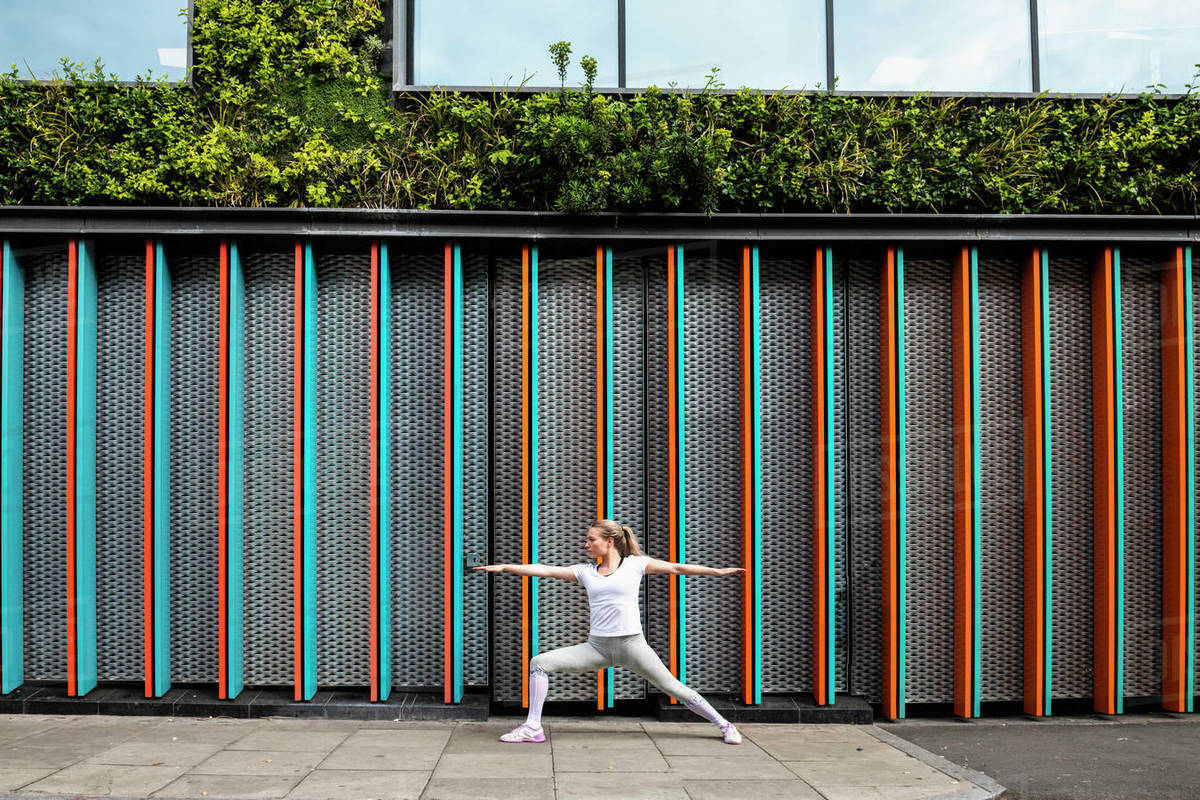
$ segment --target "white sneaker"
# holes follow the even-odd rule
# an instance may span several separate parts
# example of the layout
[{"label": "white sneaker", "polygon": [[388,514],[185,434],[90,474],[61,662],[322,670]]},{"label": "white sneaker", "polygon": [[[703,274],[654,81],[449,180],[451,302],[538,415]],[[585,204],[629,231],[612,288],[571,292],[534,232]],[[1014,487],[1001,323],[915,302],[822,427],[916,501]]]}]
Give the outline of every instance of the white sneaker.
[{"label": "white sneaker", "polygon": [[742,744],[742,738],[740,734],[732,723],[728,723],[727,725],[721,727],[724,742],[728,744]]},{"label": "white sneaker", "polygon": [[545,736],[541,727],[534,728],[525,723],[522,723],[510,732],[500,736],[500,741],[508,743],[537,743],[545,741]]}]

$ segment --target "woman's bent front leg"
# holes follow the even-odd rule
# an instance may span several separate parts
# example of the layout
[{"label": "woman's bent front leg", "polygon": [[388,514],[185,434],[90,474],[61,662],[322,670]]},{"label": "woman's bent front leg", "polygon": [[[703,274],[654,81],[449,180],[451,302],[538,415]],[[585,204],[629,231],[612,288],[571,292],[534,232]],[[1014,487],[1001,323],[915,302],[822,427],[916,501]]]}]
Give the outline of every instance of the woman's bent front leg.
[{"label": "woman's bent front leg", "polygon": [[526,722],[500,739],[506,742],[540,742],[545,740],[541,727],[541,712],[548,690],[548,673],[554,672],[575,673],[587,672],[612,665],[608,657],[589,642],[548,651],[531,658],[529,668],[529,708]]}]

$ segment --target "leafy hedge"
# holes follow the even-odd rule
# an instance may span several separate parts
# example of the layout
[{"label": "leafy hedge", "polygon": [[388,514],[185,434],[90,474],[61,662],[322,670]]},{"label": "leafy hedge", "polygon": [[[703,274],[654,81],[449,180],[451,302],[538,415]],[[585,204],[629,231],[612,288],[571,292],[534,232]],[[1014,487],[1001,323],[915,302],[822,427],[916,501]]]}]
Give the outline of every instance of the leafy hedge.
[{"label": "leafy hedge", "polygon": [[[441,92],[393,98],[378,68],[382,48],[379,0],[195,0],[193,86],[175,86],[146,77],[131,87],[118,85],[100,69],[64,63],[61,81],[20,82],[16,70],[0,77],[0,204],[135,204],[265,206],[282,205],[589,211],[886,211],[1200,214],[1200,96],[1169,99],[1149,93],[1134,99],[869,98],[815,94],[716,93],[719,83],[689,94],[653,90],[616,98],[583,87],[541,94],[494,93],[484,97]],[[569,55],[562,43],[551,48],[562,75]]]}]

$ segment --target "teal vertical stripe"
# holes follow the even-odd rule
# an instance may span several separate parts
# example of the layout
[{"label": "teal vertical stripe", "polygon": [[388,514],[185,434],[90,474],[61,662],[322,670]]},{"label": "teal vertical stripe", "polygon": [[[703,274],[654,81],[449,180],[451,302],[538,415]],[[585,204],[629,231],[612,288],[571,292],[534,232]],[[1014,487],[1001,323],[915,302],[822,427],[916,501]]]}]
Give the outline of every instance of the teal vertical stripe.
[{"label": "teal vertical stripe", "polygon": [[453,251],[453,350],[453,454],[453,572],[453,702],[461,702],[463,694],[463,534],[463,422],[464,414],[463,381],[464,367],[463,344],[463,282],[460,244],[455,243]]},{"label": "teal vertical stripe", "polygon": [[229,242],[229,335],[227,446],[228,482],[227,491],[227,550],[226,555],[227,577],[226,595],[227,611],[227,691],[230,699],[237,697],[244,688],[243,665],[243,481],[244,403],[245,284],[237,242]]},{"label": "teal vertical stripe", "polygon": [[[685,443],[684,392],[684,292],[683,288],[684,272],[684,250],[682,246],[676,246],[675,278],[676,334],[676,405],[677,435],[676,439],[677,455],[677,494],[678,514],[677,547],[679,563],[686,563],[686,535]],[[678,597],[679,681],[686,684],[686,605],[685,576],[678,575]]]},{"label": "teal vertical stripe", "polygon": [[897,246],[895,253],[896,285],[896,329],[897,399],[897,465],[898,521],[897,525],[898,611],[897,657],[898,715],[902,720],[906,714],[906,693],[905,689],[906,673],[906,598],[907,586],[906,563],[906,532],[907,526],[906,487],[905,363],[903,250]]},{"label": "teal vertical stripe", "polygon": [[832,248],[825,248],[823,260],[823,284],[822,311],[824,376],[824,400],[825,418],[822,422],[825,430],[825,488],[826,539],[825,544],[825,577],[826,651],[823,655],[826,663],[826,685],[825,694],[828,704],[835,703],[835,645],[836,637],[834,608],[835,600],[834,557],[835,527],[835,450],[833,416],[834,381],[833,362],[832,284],[833,280],[832,257]]},{"label": "teal vertical stripe", "polygon": [[75,553],[77,694],[82,696],[95,687],[97,679],[96,622],[96,412],[97,342],[97,280],[93,248],[90,242],[79,241],[77,255],[77,286],[76,441],[75,465],[76,471],[76,510]]},{"label": "teal vertical stripe", "polygon": [[2,691],[7,694],[23,684],[23,350],[24,276],[8,240],[2,245],[2,293],[3,337],[0,352],[0,470],[0,609],[2,653]]},{"label": "teal vertical stripe", "polygon": [[1115,246],[1112,252],[1114,356],[1115,449],[1116,504],[1116,625],[1115,644],[1116,658],[1115,671],[1116,713],[1123,713],[1124,678],[1124,543],[1123,402],[1120,252]]},{"label": "teal vertical stripe", "polygon": [[390,368],[391,294],[390,267],[387,242],[381,242],[379,248],[379,354],[378,377],[379,404],[378,409],[378,471],[379,479],[378,494],[379,544],[378,611],[379,673],[379,697],[382,702],[388,700],[392,688],[391,669],[391,595],[390,464],[391,442]]},{"label": "teal vertical stripe", "polygon": [[[612,254],[611,247],[604,247],[604,340],[605,363],[604,371],[605,435],[605,517],[611,519],[615,516],[613,481],[614,475],[613,457],[614,453],[613,378],[613,357]],[[605,669],[606,681],[606,706],[612,709],[615,697],[614,668],[610,667]]]},{"label": "teal vertical stripe", "polygon": [[1052,408],[1051,397],[1049,339],[1050,334],[1048,310],[1048,252],[1042,248],[1039,281],[1039,289],[1041,296],[1039,325],[1042,360],[1042,388],[1043,488],[1044,506],[1043,510],[1044,546],[1043,557],[1044,573],[1042,577],[1044,588],[1043,620],[1044,640],[1043,646],[1044,682],[1043,710],[1046,716],[1051,716],[1052,684],[1053,596],[1052,493],[1051,412]]},{"label": "teal vertical stripe", "polygon": [[981,603],[982,568],[981,547],[981,489],[980,466],[981,461],[980,394],[980,366],[978,268],[977,247],[971,247],[969,268],[970,322],[970,393],[972,428],[971,432],[972,492],[972,577],[972,716],[978,717],[980,713],[982,626]]},{"label": "teal vertical stripe", "polygon": [[1195,682],[1195,471],[1194,356],[1194,332],[1193,323],[1191,246],[1184,248],[1184,295],[1186,350],[1185,366],[1187,447],[1186,472],[1186,610],[1187,615],[1185,636],[1186,658],[1185,695],[1187,712],[1193,712]]},{"label": "teal vertical stripe", "polygon": [[153,593],[152,623],[153,627],[153,691],[155,697],[161,697],[170,687],[170,396],[171,350],[171,279],[162,241],[155,243],[154,349],[153,380],[153,529],[152,533]]},{"label": "teal vertical stripe", "polygon": [[755,704],[761,703],[762,675],[762,625],[761,492],[761,402],[760,393],[761,381],[760,362],[761,358],[760,325],[759,247],[753,246],[751,254],[751,278],[752,390],[753,405],[752,420],[753,433],[752,474],[752,513],[753,517],[752,530],[753,607],[752,612],[753,638],[753,665],[752,686],[753,700]]},{"label": "teal vertical stripe", "polygon": [[[530,392],[530,429],[529,433],[530,465],[529,510],[530,526],[529,530],[531,563],[539,563],[538,548],[538,266],[538,248],[534,244],[530,249],[530,365],[529,370]],[[539,578],[531,577],[531,595],[530,651],[531,657],[539,654],[538,623],[538,596]]]},{"label": "teal vertical stripe", "polygon": [[302,576],[303,676],[302,696],[306,701],[315,695],[317,686],[316,546],[317,538],[317,476],[318,336],[318,290],[316,266],[311,243],[304,242],[303,368],[303,531]]}]

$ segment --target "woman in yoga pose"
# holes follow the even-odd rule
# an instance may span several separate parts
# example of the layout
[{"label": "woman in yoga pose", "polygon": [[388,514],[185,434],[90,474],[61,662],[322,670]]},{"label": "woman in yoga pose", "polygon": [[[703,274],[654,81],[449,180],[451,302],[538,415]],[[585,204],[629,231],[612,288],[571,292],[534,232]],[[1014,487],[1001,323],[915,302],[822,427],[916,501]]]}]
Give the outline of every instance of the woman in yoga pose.
[{"label": "woman in yoga pose", "polygon": [[643,636],[638,601],[639,586],[642,574],[667,574],[724,576],[744,572],[743,568],[715,568],[691,564],[677,564],[651,558],[642,553],[631,529],[610,520],[597,520],[587,529],[585,546],[591,562],[564,567],[501,564],[474,568],[491,572],[506,572],[520,575],[557,578],[582,583],[586,589],[590,608],[590,633],[586,643],[541,653],[530,660],[528,719],[500,740],[513,743],[546,741],[541,725],[541,711],[548,689],[548,672],[582,673],[613,666],[623,667],[639,675],[699,715],[719,726],[725,743],[741,744],[740,732],[696,692],[676,679],[652,650]]}]

